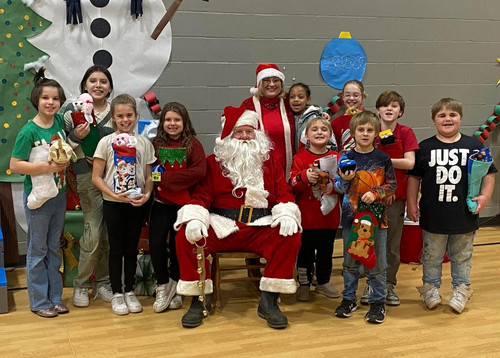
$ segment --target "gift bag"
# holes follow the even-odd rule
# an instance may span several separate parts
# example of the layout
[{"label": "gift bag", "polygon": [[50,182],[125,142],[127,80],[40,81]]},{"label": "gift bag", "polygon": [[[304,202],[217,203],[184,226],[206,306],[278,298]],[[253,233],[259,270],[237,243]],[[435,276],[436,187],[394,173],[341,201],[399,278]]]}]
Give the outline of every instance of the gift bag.
[{"label": "gift bag", "polygon": [[80,250],[79,242],[75,240],[72,234],[65,232],[61,238],[60,244],[60,248],[59,252],[62,258],[60,268],[59,270],[62,276],[63,282],[64,287],[73,287],[74,280],[78,273],[78,262],[79,258]]},{"label": "gift bag", "polygon": [[156,286],[156,279],[153,267],[150,254],[138,253],[137,266],[135,280],[135,286],[134,291],[136,295],[148,296],[152,296],[155,292]]}]

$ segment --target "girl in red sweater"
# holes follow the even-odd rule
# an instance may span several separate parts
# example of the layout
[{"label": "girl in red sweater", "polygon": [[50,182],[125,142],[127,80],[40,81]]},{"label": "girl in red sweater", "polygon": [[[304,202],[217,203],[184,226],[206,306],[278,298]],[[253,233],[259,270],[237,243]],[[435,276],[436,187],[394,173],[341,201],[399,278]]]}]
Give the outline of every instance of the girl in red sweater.
[{"label": "girl in red sweater", "polygon": [[[332,134],[332,129],[328,119],[314,118],[306,125],[305,136],[309,143],[309,148],[301,151],[294,156],[291,174],[291,184],[296,196],[296,202],[301,211],[303,228],[301,249],[298,254],[297,265],[298,279],[300,286],[297,290],[297,299],[301,301],[308,301],[313,273],[314,263],[316,267],[316,273],[317,282],[316,291],[330,298],[336,298],[340,295],[330,282],[330,278],[332,270],[332,258],[335,235],[339,225],[340,211],[337,196],[333,190],[333,184],[331,179],[335,173],[339,155],[338,153],[327,148],[328,142]],[[326,174],[326,162],[335,163]]]},{"label": "girl in red sweater", "polygon": [[179,309],[182,305],[182,297],[176,294],[176,288],[179,277],[179,270],[175,245],[175,232],[173,225],[177,217],[177,211],[190,200],[190,191],[205,174],[206,168],[206,162],[204,150],[196,135],[187,110],[181,103],[171,102],[165,105],[162,110],[156,136],[153,142],[157,162],[152,174],[155,183],[154,198],[149,221],[149,243],[153,267],[157,278],[156,299],[153,305],[153,310],[158,313],[168,309]]}]

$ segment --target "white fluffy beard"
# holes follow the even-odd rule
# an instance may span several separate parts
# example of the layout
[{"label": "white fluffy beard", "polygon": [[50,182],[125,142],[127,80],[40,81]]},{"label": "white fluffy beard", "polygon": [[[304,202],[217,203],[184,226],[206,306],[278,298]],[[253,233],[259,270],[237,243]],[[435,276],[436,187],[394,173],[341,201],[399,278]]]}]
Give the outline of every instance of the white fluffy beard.
[{"label": "white fluffy beard", "polygon": [[264,190],[263,173],[262,166],[263,162],[269,159],[269,153],[272,148],[272,144],[265,134],[261,131],[255,130],[256,139],[250,140],[241,140],[232,138],[229,136],[223,139],[221,143],[216,143],[214,150],[216,160],[221,163],[222,171],[222,175],[230,179],[234,187],[232,192],[235,197],[238,197],[235,193],[237,189],[242,188]]}]

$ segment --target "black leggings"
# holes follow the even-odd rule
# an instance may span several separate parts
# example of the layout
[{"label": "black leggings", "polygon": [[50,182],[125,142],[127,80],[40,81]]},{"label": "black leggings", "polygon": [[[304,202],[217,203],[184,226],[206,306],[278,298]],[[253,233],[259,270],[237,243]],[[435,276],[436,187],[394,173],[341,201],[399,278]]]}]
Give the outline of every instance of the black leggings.
[{"label": "black leggings", "polygon": [[316,276],[318,285],[324,284],[330,282],[330,278],[332,270],[332,259],[336,229],[304,229],[302,233],[301,244],[297,259],[297,268],[305,268],[307,271],[307,278],[308,282],[298,282],[301,284],[310,284],[312,279],[314,263],[316,263]]},{"label": "black leggings", "polygon": [[[128,292],[133,291],[134,287],[137,261],[138,246],[145,210],[149,205],[143,205],[140,207],[135,207],[130,204],[103,200],[103,216],[107,228],[109,244],[109,273],[112,291],[116,293]],[[124,264],[123,269],[125,286],[122,292],[122,260]]]},{"label": "black leggings", "polygon": [[[158,284],[165,284],[169,282],[169,278],[178,281],[180,276],[179,273],[179,267],[176,253],[175,238],[176,231],[173,228],[180,206],[164,204],[154,200],[150,215],[149,226],[149,246],[151,254],[151,259]],[[170,257],[170,265],[167,263]]]}]

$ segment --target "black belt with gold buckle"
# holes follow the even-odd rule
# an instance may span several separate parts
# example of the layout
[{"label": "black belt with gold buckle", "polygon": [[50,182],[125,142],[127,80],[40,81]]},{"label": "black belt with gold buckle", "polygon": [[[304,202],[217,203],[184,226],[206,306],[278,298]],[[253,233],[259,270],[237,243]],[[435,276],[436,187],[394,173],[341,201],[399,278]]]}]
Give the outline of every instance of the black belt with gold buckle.
[{"label": "black belt with gold buckle", "polygon": [[232,209],[212,208],[211,212],[225,217],[233,220],[248,224],[255,221],[260,218],[266,216],[271,215],[271,210],[266,208],[254,208],[251,206],[245,205],[241,205],[239,209]]}]

